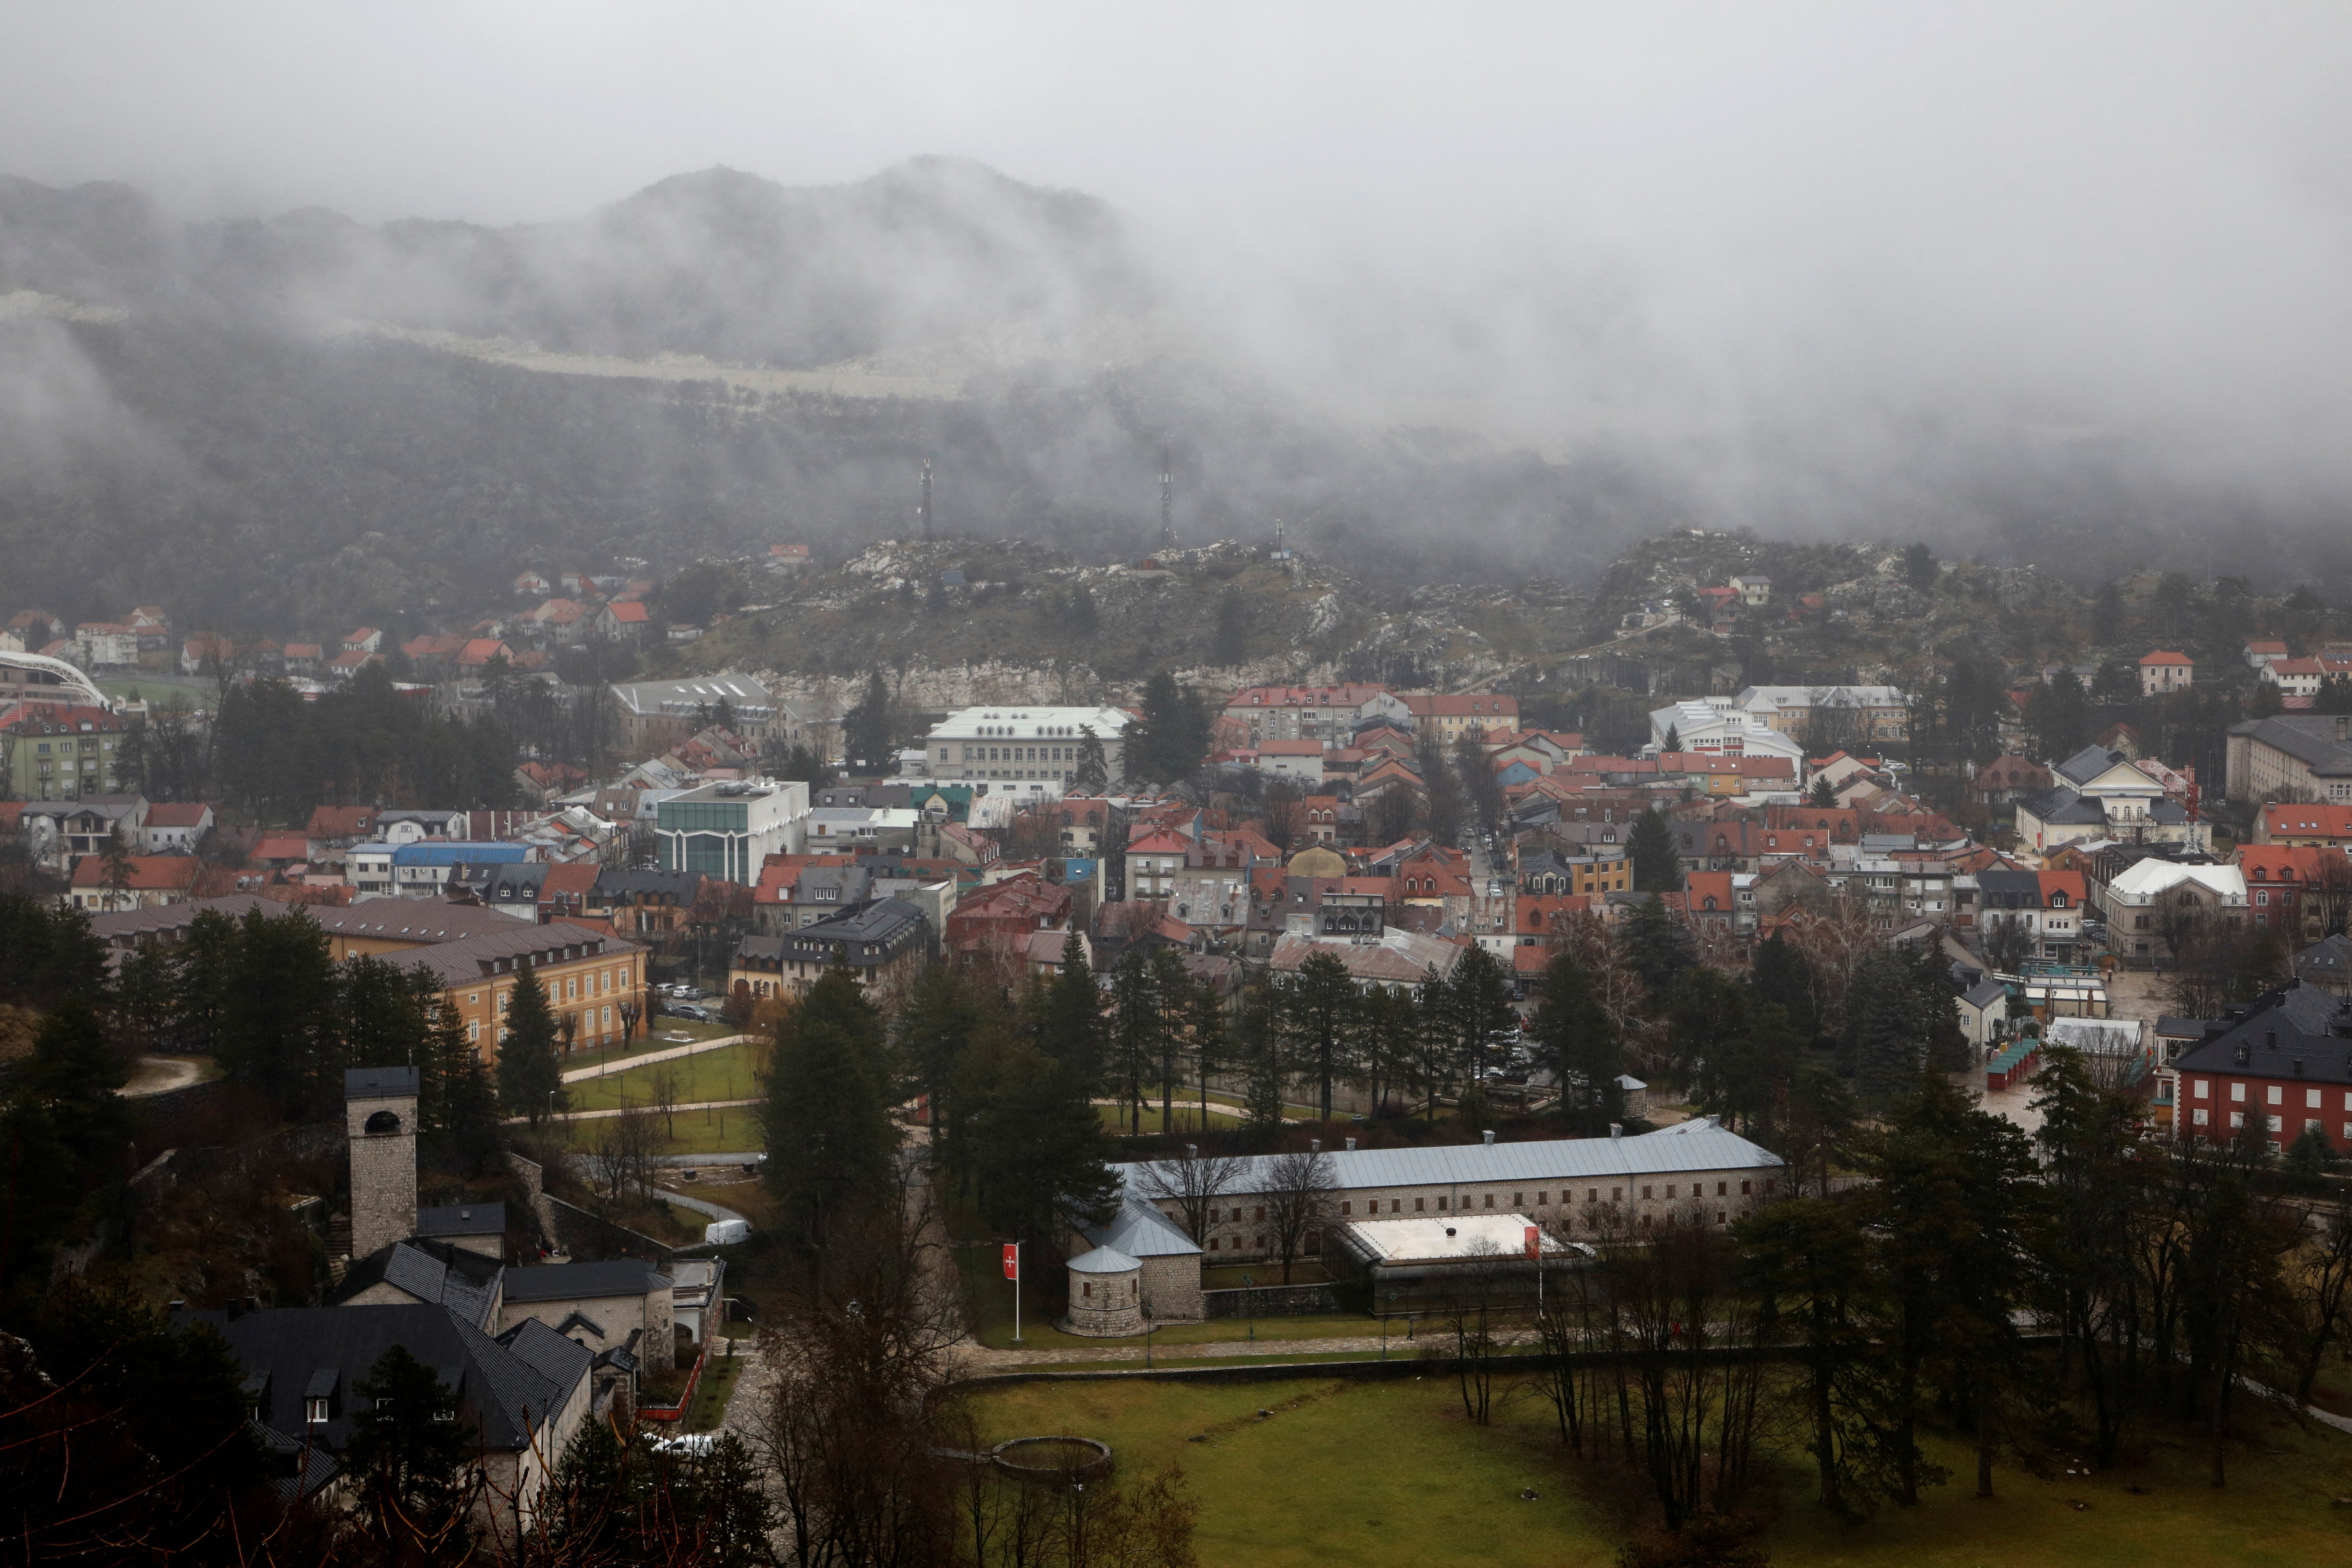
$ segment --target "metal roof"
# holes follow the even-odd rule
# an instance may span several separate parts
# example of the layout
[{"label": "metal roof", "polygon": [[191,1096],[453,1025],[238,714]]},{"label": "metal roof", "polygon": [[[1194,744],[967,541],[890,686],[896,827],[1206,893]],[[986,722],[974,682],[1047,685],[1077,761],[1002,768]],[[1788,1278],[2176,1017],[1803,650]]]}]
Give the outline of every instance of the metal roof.
[{"label": "metal roof", "polygon": [[1138,1259],[1110,1247],[1099,1246],[1070,1260],[1067,1266],[1071,1271],[1088,1274],[1106,1274],[1133,1271],[1140,1267]]},{"label": "metal roof", "polygon": [[[1703,1170],[1777,1169],[1785,1163],[1779,1156],[1711,1121],[1682,1122],[1640,1136],[1328,1152],[1333,1186],[1340,1190],[1403,1187],[1447,1187],[1515,1181],[1556,1182]],[[1232,1191],[1250,1191],[1264,1186],[1276,1155],[1247,1156]],[[1111,1167],[1123,1182],[1138,1165],[1127,1163]]]}]

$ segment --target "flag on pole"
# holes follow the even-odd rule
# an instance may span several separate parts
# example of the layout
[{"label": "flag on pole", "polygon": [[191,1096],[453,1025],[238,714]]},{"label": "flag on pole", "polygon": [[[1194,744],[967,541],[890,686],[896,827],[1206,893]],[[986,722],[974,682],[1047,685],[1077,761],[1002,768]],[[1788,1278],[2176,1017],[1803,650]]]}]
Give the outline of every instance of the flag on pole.
[{"label": "flag on pole", "polygon": [[1526,1257],[1531,1259],[1539,1259],[1540,1250],[1540,1235],[1538,1227],[1528,1225],[1525,1228],[1523,1247]]},{"label": "flag on pole", "polygon": [[1003,1263],[1004,1279],[1016,1281],[1020,1279],[1019,1252],[1019,1244],[1005,1244],[1003,1248]]}]

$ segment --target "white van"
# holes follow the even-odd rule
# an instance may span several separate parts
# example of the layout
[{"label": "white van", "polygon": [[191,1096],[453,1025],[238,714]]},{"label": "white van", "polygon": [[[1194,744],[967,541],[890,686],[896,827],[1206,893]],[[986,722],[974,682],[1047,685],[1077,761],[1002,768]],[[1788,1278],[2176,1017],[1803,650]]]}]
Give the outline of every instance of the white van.
[{"label": "white van", "polygon": [[704,1241],[709,1245],[730,1245],[748,1241],[751,1232],[749,1221],[739,1219],[714,1221],[705,1227]]}]

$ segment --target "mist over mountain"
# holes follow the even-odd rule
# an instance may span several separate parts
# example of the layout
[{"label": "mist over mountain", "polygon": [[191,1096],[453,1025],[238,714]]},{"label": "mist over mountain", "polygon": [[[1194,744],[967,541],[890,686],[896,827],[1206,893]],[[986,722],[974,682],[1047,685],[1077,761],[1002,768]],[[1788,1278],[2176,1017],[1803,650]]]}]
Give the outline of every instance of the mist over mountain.
[{"label": "mist over mountain", "polygon": [[[643,559],[659,569],[798,539],[835,555],[913,531],[918,471],[929,458],[941,531],[1038,540],[1098,561],[1146,549],[1156,535],[1160,452],[1174,454],[1180,539],[1265,538],[1275,522],[1374,584],[1594,576],[1628,542],[1675,526],[1747,527],[1779,537],[1910,538],[2094,576],[2141,561],[2327,581],[2351,569],[2338,494],[2179,470],[2142,436],[1955,415],[1864,437],[1826,405],[1776,409],[1729,445],[1687,431],[1593,429],[1528,441],[1547,411],[1534,399],[1507,430],[1304,384],[1186,283],[1181,260],[1144,244],[1104,201],[1030,185],[965,160],[921,157],[849,184],[794,188],[724,168],[669,178],[576,220],[499,227],[410,219],[371,226],[313,208],[265,218],[184,220],[129,186],[0,180],[0,524],[16,597],[75,619],[154,600],[186,616],[260,633],[346,619],[395,625],[471,610],[520,566]],[[1598,279],[1552,279],[1588,317],[1570,332],[1601,374],[1627,304]],[[1397,317],[1398,363],[1440,326]]]}]

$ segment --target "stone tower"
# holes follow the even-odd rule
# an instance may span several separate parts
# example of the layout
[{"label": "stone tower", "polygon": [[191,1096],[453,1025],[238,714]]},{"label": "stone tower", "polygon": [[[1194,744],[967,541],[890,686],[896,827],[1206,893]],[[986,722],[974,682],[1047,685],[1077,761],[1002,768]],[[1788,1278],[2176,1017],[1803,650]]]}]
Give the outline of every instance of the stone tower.
[{"label": "stone tower", "polygon": [[351,1176],[352,1257],[361,1258],[414,1234],[416,1206],[416,1123],[420,1076],[415,1067],[352,1069],[345,1073],[346,1120]]}]

